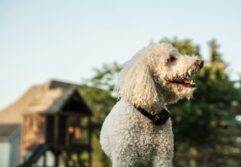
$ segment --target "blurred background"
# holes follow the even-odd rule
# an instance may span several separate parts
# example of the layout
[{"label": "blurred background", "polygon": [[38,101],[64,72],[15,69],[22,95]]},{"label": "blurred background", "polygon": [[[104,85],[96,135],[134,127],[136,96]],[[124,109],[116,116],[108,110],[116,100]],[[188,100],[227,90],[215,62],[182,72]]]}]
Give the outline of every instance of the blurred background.
[{"label": "blurred background", "polygon": [[[85,1],[81,0],[65,1],[34,1],[0,0],[0,79],[1,83],[0,92],[0,135],[1,155],[9,151],[9,156],[3,156],[0,160],[0,167],[15,166],[28,161],[40,145],[49,144],[38,150],[37,154],[42,164],[52,161],[56,156],[63,157],[54,166],[88,166],[101,167],[112,165],[99,147],[99,133],[102,122],[117,100],[116,93],[114,89],[118,73],[123,65],[127,61],[140,49],[150,44],[165,41],[171,42],[182,54],[197,55],[205,59],[205,66],[196,78],[198,87],[194,94],[194,99],[189,101],[183,100],[169,108],[172,116],[175,145],[174,167],[241,167],[241,84],[240,49],[241,31],[241,2],[237,0],[223,1],[213,0],[193,1],[189,0],[179,1],[172,0],[128,1]],[[54,150],[52,155],[46,155],[44,150],[49,151]],[[20,152],[16,155],[10,154],[14,152]],[[58,137],[65,140],[57,141]]]}]

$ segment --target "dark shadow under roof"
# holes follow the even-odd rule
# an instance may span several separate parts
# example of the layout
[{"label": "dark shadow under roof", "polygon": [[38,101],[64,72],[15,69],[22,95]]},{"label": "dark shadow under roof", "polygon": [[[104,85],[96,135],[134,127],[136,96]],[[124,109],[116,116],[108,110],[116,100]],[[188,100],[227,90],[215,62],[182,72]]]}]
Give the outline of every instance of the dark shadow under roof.
[{"label": "dark shadow under roof", "polygon": [[0,124],[0,138],[7,137],[8,137],[21,125],[17,124]]}]

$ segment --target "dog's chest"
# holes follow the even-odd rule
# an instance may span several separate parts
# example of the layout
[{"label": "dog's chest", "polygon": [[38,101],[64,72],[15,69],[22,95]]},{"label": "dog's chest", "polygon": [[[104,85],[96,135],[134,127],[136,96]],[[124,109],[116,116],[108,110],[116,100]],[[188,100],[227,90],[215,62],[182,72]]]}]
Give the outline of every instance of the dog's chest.
[{"label": "dog's chest", "polygon": [[159,154],[162,154],[162,156],[167,157],[172,156],[173,152],[173,139],[172,124],[170,119],[163,125],[159,126],[153,125],[150,121],[145,119],[143,123],[143,118],[140,118],[142,121],[137,124],[134,128],[136,130],[130,129],[129,134],[131,134],[129,139],[131,140],[129,141],[135,141],[136,145],[135,144],[136,149],[134,150],[138,150],[140,157],[146,157],[148,154],[149,156],[147,157],[151,157],[159,152]]},{"label": "dog's chest", "polygon": [[133,113],[129,113],[125,121],[129,126],[126,127],[126,131],[128,129],[130,136],[134,137],[139,138],[140,143],[142,143],[144,144],[160,142],[160,140],[168,138],[169,139],[173,137],[172,126],[171,120],[169,117],[169,119],[165,124],[161,125],[155,125],[147,118],[140,113],[138,112],[131,112]]}]

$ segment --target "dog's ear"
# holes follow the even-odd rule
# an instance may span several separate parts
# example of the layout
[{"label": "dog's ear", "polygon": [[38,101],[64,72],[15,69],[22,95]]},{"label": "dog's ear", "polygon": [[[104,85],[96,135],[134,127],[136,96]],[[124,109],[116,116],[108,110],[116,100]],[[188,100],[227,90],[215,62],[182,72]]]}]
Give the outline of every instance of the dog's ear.
[{"label": "dog's ear", "polygon": [[136,106],[147,107],[151,106],[157,102],[158,102],[158,93],[157,93],[155,84],[149,69],[148,62],[143,56],[135,56],[127,63],[121,71],[119,77],[117,88],[120,97],[124,98],[125,99]]}]

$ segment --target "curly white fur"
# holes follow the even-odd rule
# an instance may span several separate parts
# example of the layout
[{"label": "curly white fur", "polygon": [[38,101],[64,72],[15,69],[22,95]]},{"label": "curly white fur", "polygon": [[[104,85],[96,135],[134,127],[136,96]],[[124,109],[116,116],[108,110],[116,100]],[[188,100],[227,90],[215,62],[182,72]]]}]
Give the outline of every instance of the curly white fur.
[{"label": "curly white fur", "polygon": [[172,124],[170,118],[164,125],[158,126],[151,123],[150,120],[138,112],[134,106],[143,108],[152,114],[158,113],[162,108],[166,108],[166,105],[173,103],[184,97],[190,98],[195,88],[173,83],[170,81],[177,79],[184,78],[198,71],[201,67],[197,66],[198,57],[181,55],[171,44],[165,43],[154,44],[147,47],[138,52],[125,66],[120,73],[119,79],[117,87],[121,99],[120,99],[106,118],[103,124],[101,132],[100,141],[103,150],[111,159],[114,167],[130,167],[142,166],[155,167],[172,167],[173,149],[173,139]]}]

